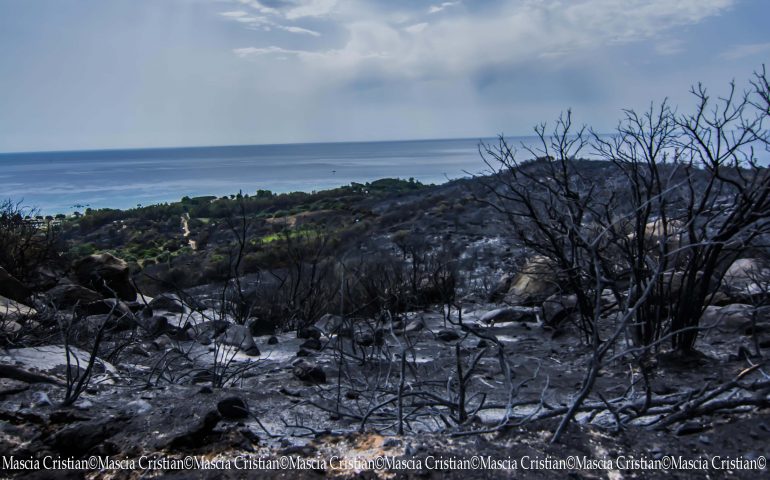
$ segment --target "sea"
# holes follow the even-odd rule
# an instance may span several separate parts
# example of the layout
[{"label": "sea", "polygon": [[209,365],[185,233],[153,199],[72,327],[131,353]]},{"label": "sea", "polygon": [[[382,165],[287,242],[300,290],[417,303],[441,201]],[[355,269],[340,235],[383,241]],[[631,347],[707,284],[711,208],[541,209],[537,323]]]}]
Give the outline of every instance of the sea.
[{"label": "sea", "polygon": [[[251,194],[261,189],[279,193],[295,191],[311,192],[347,185],[353,182],[363,183],[382,178],[413,178],[424,183],[439,183],[489,171],[478,151],[480,142],[495,142],[495,139],[462,138],[458,139],[233,146],[75,151],[29,153],[0,153],[0,201],[9,198],[44,215],[66,214],[87,209],[114,208],[126,209],[139,206],[178,201],[184,196],[229,195],[241,192]],[[509,141],[515,144],[534,144],[535,137],[512,137]]]}]

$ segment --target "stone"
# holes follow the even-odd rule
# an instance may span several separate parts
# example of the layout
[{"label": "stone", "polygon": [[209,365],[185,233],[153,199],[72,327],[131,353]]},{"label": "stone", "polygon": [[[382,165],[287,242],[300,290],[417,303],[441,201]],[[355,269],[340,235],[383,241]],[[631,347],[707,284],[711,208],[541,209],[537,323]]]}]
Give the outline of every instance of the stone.
[{"label": "stone", "polygon": [[32,402],[33,406],[38,407],[48,407],[53,406],[53,403],[45,392],[41,391],[37,391],[32,393]]},{"label": "stone", "polygon": [[243,325],[231,324],[219,339],[220,342],[226,345],[233,346],[238,348],[249,356],[259,356],[260,352],[254,341],[253,337],[249,328]]},{"label": "stone", "polygon": [[124,409],[126,413],[133,415],[144,415],[152,410],[152,405],[144,399],[138,399],[129,402],[126,404]]},{"label": "stone", "polygon": [[249,415],[249,409],[245,401],[239,397],[235,396],[230,396],[217,403],[217,410],[223,418],[235,420],[247,418]]},{"label": "stone", "polygon": [[149,334],[155,336],[162,334],[166,332],[170,329],[169,321],[167,317],[159,315],[155,315],[151,317],[141,320],[142,328]]},{"label": "stone", "polygon": [[706,307],[701,317],[700,324],[701,327],[710,327],[715,326],[722,331],[731,332],[736,332],[745,330],[751,327],[752,323],[752,315],[755,309],[752,305],[744,304],[733,304],[720,307],[711,305]]},{"label": "stone", "polygon": [[86,454],[93,448],[102,444],[109,438],[123,430],[127,420],[123,418],[107,418],[93,421],[79,422],[61,429],[49,438],[48,443],[57,451],[63,455],[74,457],[80,457]]},{"label": "stone", "polygon": [[548,297],[559,292],[562,277],[551,260],[543,256],[538,255],[530,258],[522,268],[517,272],[512,281],[510,288],[505,296],[505,302],[515,305],[532,306],[540,304]]},{"label": "stone", "polygon": [[484,324],[488,324],[493,325],[498,323],[515,322],[513,321],[526,322],[537,322],[537,314],[535,308],[525,307],[504,307],[489,311],[480,317],[479,321]]},{"label": "stone", "polygon": [[301,349],[297,352],[296,356],[299,357],[309,357],[313,355],[311,352],[305,349]]},{"label": "stone", "polygon": [[177,294],[163,294],[152,299],[149,303],[149,307],[154,310],[163,310],[174,313],[185,313],[185,306]]},{"label": "stone", "polygon": [[304,339],[314,339],[318,340],[322,337],[322,332],[317,328],[312,326],[310,327],[299,328],[297,331],[297,338]]},{"label": "stone", "polygon": [[70,308],[76,305],[84,305],[98,301],[103,299],[103,296],[97,292],[88,288],[78,285],[66,283],[61,283],[45,293],[51,300],[53,304],[60,308]]},{"label": "stone", "polygon": [[406,325],[404,329],[404,333],[413,333],[421,331],[425,328],[425,324],[423,318],[416,318],[411,321]]},{"label": "stone", "polygon": [[556,294],[549,297],[544,301],[542,306],[543,316],[543,324],[554,327],[559,325],[577,310],[577,295],[560,295]]},{"label": "stone", "polygon": [[316,350],[320,350],[322,349],[322,345],[320,340],[314,338],[310,338],[304,342],[300,345],[300,349],[302,349],[309,350],[307,349]]},{"label": "stone", "polygon": [[73,266],[76,278],[79,284],[92,289],[108,297],[116,296],[122,300],[135,301],[137,297],[136,291],[130,280],[130,273],[128,263],[109,253],[102,253],[88,256],[77,261]]},{"label": "stone", "polygon": [[21,303],[25,303],[33,292],[9,273],[2,267],[0,267],[0,295],[14,301]]},{"label": "stone", "polygon": [[272,336],[267,340],[267,344],[270,345],[275,345],[279,343],[278,339],[276,336]]},{"label": "stone", "polygon": [[191,426],[189,430],[174,435],[168,443],[166,447],[177,448],[193,448],[201,446],[206,443],[207,438],[212,435],[214,429],[222,419],[221,415],[215,410],[206,413],[204,417],[198,422]]},{"label": "stone", "polygon": [[29,384],[26,382],[14,379],[8,378],[0,378],[0,399],[6,396],[11,395],[25,391],[29,388]]},{"label": "stone", "polygon": [[305,382],[312,383],[326,383],[326,375],[323,369],[318,365],[303,358],[296,361],[293,365],[292,371],[295,377]]},{"label": "stone", "polygon": [[458,340],[461,337],[458,333],[452,330],[439,330],[436,336],[439,340],[447,342]]}]

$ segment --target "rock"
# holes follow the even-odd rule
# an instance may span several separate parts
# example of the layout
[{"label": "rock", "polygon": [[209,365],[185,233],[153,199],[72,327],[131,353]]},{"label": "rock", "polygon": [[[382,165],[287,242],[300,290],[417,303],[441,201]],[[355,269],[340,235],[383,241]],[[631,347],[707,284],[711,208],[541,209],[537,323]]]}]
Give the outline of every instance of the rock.
[{"label": "rock", "polygon": [[105,315],[111,314],[108,324],[109,328],[128,329],[132,328],[137,324],[136,317],[126,304],[113,298],[108,298],[77,307],[77,312],[86,316]]},{"label": "rock", "polygon": [[243,325],[239,325],[231,324],[219,339],[221,343],[239,348],[241,350],[248,355],[253,356],[259,356],[260,352],[255,343],[249,328]]},{"label": "rock", "polygon": [[290,389],[286,387],[282,387],[279,389],[279,393],[280,393],[287,396],[296,397],[302,397],[301,392],[297,391],[299,390]]},{"label": "rock", "polygon": [[363,347],[369,347],[374,345],[381,346],[384,342],[384,333],[382,329],[378,329],[373,332],[367,331],[359,333],[354,336],[354,341],[359,345]]},{"label": "rock", "polygon": [[[211,321],[204,322],[186,327],[186,329],[189,333],[189,337],[205,345],[210,344],[212,339],[221,335],[230,327],[231,323],[223,320],[213,320]],[[207,344],[203,342],[207,340]]]},{"label": "rock", "polygon": [[682,436],[689,435],[702,432],[710,428],[709,426],[696,421],[690,421],[684,423],[677,428],[676,432],[675,432],[677,436]]},{"label": "rock", "polygon": [[272,336],[267,340],[267,344],[270,345],[275,345],[279,343],[278,339],[276,336]]},{"label": "rock", "polygon": [[130,281],[129,265],[124,261],[106,252],[85,257],[76,262],[73,267],[78,283],[101,293],[108,298],[115,295],[122,300],[135,301],[137,297],[136,291]]},{"label": "rock", "polygon": [[507,292],[511,289],[511,285],[513,281],[514,276],[510,274],[504,274],[497,283],[491,290],[488,297],[488,301],[493,302],[497,302],[503,299]]},{"label": "rock", "polygon": [[12,320],[8,320],[7,318],[2,318],[0,321],[0,334],[7,336],[11,336],[15,335],[21,331],[22,327],[20,324]]},{"label": "rock", "polygon": [[154,315],[152,317],[141,320],[142,327],[147,333],[153,336],[161,335],[169,330],[170,328],[169,322],[167,317],[158,315]]},{"label": "rock", "polygon": [[743,331],[752,326],[752,314],[755,309],[752,305],[744,304],[733,304],[721,307],[711,305],[706,307],[701,317],[700,323],[701,327],[706,327],[715,326],[723,331],[732,332]]},{"label": "rock", "polygon": [[37,315],[37,310],[14,300],[0,296],[0,321],[16,321]]},{"label": "rock", "polygon": [[239,397],[235,396],[231,396],[224,399],[217,403],[217,409],[223,418],[235,420],[249,417],[249,409],[245,401]]},{"label": "rock", "polygon": [[320,366],[305,359],[299,359],[294,363],[292,371],[295,377],[305,382],[312,383],[326,383],[326,375],[324,371]]},{"label": "rock", "polygon": [[73,406],[78,410],[87,410],[93,407],[94,403],[87,399],[79,399]]},{"label": "rock", "polygon": [[49,407],[54,405],[46,393],[42,391],[37,391],[32,393],[32,405],[36,407]]},{"label": "rock", "polygon": [[735,260],[725,272],[723,279],[723,290],[729,293],[734,293],[748,295],[761,292],[763,286],[756,284],[760,281],[769,279],[770,273],[762,260],[754,258],[743,258]]},{"label": "rock", "polygon": [[481,316],[479,321],[484,324],[489,324],[493,325],[499,323],[512,322],[516,321],[523,322],[537,322],[537,316],[536,309],[528,307],[503,307],[488,312]]},{"label": "rock", "polygon": [[9,378],[0,378],[0,399],[6,396],[11,395],[25,391],[29,388],[29,384],[23,381],[18,380]]},{"label": "rock", "polygon": [[476,348],[481,349],[485,348],[489,346],[489,342],[488,341],[484,339],[480,339],[477,344],[476,347]]},{"label": "rock", "polygon": [[530,258],[514,277],[509,290],[505,296],[505,302],[517,305],[533,306],[540,304],[546,299],[559,291],[562,277],[553,263],[545,257],[539,255]]},{"label": "rock", "polygon": [[409,322],[405,327],[403,331],[405,333],[412,333],[421,331],[425,328],[425,324],[423,318],[416,318]]},{"label": "rock", "polygon": [[300,349],[305,349],[320,350],[322,349],[322,345],[320,339],[310,338],[304,342],[300,345]]},{"label": "rock", "polygon": [[76,305],[84,305],[104,299],[102,295],[90,289],[79,285],[64,283],[59,284],[45,293],[58,308],[70,308]]},{"label": "rock", "polygon": [[460,335],[456,332],[452,330],[439,330],[436,336],[439,340],[447,342],[454,341],[460,338]]},{"label": "rock", "polygon": [[79,457],[83,456],[93,448],[104,443],[104,441],[122,431],[125,427],[126,419],[122,418],[108,418],[94,421],[80,422],[62,429],[57,432],[49,438],[48,443],[56,450],[64,456]]},{"label": "rock", "polygon": [[334,334],[344,323],[343,317],[328,313],[325,314],[318,320],[317,325],[328,335]]},{"label": "rock", "polygon": [[174,313],[185,313],[185,306],[177,294],[162,294],[149,302],[149,307],[155,310],[163,310]]},{"label": "rock", "polygon": [[174,435],[168,443],[167,447],[174,448],[193,448],[201,446],[205,443],[208,437],[212,435],[214,429],[222,418],[217,411],[213,410],[207,413],[200,421],[195,424],[187,431]]},{"label": "rock", "polygon": [[125,406],[125,412],[131,415],[144,415],[152,410],[152,405],[144,399],[139,399],[128,402]]},{"label": "rock", "polygon": [[[23,381],[34,382],[59,383],[56,378],[51,378],[47,376],[58,376],[63,378],[66,374],[67,369],[66,354],[65,348],[60,345],[46,345],[44,346],[9,349],[0,353],[0,372],[14,368],[17,372],[8,372],[12,377]],[[117,370],[112,364],[97,357],[92,370],[92,385],[111,382],[120,375]],[[70,349],[71,367],[74,373],[75,364],[79,364],[82,371],[89,362],[90,353],[71,345]],[[25,372],[23,368],[33,369],[37,372]]]},{"label": "rock", "polygon": [[577,310],[577,295],[557,295],[551,296],[545,300],[542,306],[543,316],[543,324],[554,327],[559,325]]},{"label": "rock", "polygon": [[159,336],[153,340],[152,345],[156,349],[162,351],[166,349],[171,346],[173,342],[172,342],[171,338],[167,335],[164,334]]},{"label": "rock", "polygon": [[304,339],[314,339],[318,340],[322,337],[322,332],[317,328],[312,326],[308,327],[301,328],[297,330],[297,338]]},{"label": "rock", "polygon": [[16,302],[25,303],[32,293],[28,288],[10,274],[2,267],[0,267],[0,295]]},{"label": "rock", "polygon": [[309,357],[313,355],[310,351],[303,349],[301,349],[297,352],[296,356],[299,357]]}]

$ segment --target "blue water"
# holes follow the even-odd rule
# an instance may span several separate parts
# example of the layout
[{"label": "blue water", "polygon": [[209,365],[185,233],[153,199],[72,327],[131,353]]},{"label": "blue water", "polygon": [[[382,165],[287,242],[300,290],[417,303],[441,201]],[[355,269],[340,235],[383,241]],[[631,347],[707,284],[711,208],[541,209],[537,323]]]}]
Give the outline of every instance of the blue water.
[{"label": "blue water", "polygon": [[227,195],[239,192],[252,193],[261,188],[277,192],[322,190],[355,182],[364,182],[387,177],[414,178],[426,183],[439,183],[486,170],[477,150],[479,139],[451,139],[409,141],[270,145],[184,148],[58,152],[0,154],[0,198],[9,198],[40,210],[42,214],[66,213],[87,208],[122,208],[176,201],[184,196]]}]

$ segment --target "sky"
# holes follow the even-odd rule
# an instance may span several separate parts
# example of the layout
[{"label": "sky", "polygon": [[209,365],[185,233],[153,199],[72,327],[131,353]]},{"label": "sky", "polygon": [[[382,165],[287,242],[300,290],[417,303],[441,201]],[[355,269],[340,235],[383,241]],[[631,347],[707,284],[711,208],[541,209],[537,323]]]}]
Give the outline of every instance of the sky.
[{"label": "sky", "polygon": [[760,0],[305,0],[0,0],[0,152],[471,137],[531,134],[533,125],[553,119],[570,107],[576,121],[607,133],[615,126],[623,108],[642,108],[666,98],[685,112],[695,103],[688,92],[691,85],[701,81],[717,95],[733,80],[743,86],[753,71],[770,62],[770,1]]}]

